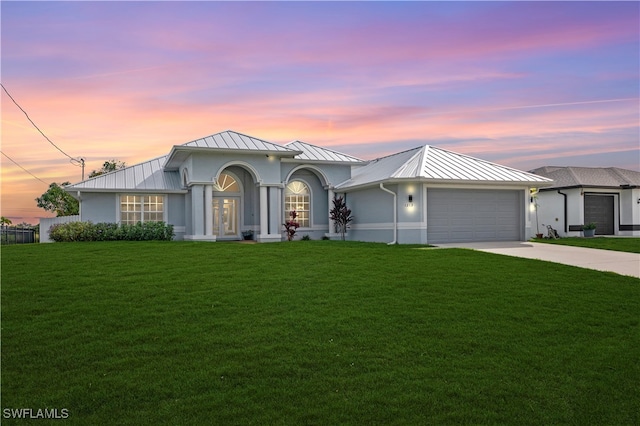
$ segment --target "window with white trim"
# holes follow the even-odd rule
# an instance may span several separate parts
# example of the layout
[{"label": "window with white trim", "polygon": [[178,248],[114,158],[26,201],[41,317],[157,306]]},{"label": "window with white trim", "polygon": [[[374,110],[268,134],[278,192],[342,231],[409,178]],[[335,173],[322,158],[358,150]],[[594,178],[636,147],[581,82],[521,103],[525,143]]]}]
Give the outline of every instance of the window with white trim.
[{"label": "window with white trim", "polygon": [[285,216],[284,221],[291,220],[289,215],[292,210],[296,211],[298,215],[296,220],[300,225],[300,227],[310,227],[310,194],[309,187],[303,181],[297,180],[293,180],[285,187]]},{"label": "window with white trim", "polygon": [[240,192],[240,187],[237,181],[230,175],[226,173],[221,173],[219,178],[218,178],[215,190],[222,192]]},{"label": "window with white trim", "polygon": [[135,224],[139,222],[158,222],[164,220],[164,196],[160,195],[120,195],[120,223],[125,224]]}]

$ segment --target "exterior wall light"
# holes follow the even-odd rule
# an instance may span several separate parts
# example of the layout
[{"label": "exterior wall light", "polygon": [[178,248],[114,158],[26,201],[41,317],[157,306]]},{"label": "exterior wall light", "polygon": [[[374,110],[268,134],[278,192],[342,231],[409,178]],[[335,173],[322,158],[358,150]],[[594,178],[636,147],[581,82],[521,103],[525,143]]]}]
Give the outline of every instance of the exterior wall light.
[{"label": "exterior wall light", "polygon": [[414,196],[410,195],[408,197],[408,202],[411,202],[409,203],[413,202],[413,197]]}]

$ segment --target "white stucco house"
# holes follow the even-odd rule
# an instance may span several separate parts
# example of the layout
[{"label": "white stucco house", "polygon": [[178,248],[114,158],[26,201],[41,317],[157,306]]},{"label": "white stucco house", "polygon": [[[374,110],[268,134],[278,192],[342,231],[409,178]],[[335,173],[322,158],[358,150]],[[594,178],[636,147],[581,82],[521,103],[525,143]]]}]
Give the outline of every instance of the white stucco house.
[{"label": "white stucco house", "polygon": [[550,179],[428,145],[369,161],[299,141],[281,145],[232,131],[226,131],[171,147],[167,155],[68,186],[66,190],[80,201],[80,221],[131,223],[162,220],[173,225],[176,239],[210,241],[241,239],[242,231],[252,230],[258,243],[284,240],[283,224],[291,210],[297,210],[300,224],[297,235],[319,239],[325,236],[336,237],[334,226],[329,219],[330,202],[336,194],[344,195],[354,217],[347,238],[351,240],[418,244],[473,241],[524,240],[531,237],[530,187],[540,188],[552,183]]},{"label": "white stucco house", "polygon": [[537,194],[538,218],[540,224],[551,225],[562,236],[580,236],[583,224],[596,223],[596,235],[640,236],[640,172],[618,168],[563,167],[545,166],[531,172],[554,180],[554,184],[540,189]]}]

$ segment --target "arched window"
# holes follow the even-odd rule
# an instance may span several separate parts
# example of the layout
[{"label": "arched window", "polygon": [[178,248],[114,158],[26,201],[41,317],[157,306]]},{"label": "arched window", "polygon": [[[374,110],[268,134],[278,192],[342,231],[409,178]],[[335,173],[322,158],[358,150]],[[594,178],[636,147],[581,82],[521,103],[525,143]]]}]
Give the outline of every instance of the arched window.
[{"label": "arched window", "polygon": [[285,221],[290,219],[289,215],[292,210],[296,211],[298,215],[296,219],[301,227],[310,227],[310,192],[308,186],[303,182],[299,180],[294,180],[287,185],[285,191]]},{"label": "arched window", "polygon": [[226,173],[221,173],[217,181],[216,190],[220,192],[240,192],[240,188],[238,182],[230,175]]}]

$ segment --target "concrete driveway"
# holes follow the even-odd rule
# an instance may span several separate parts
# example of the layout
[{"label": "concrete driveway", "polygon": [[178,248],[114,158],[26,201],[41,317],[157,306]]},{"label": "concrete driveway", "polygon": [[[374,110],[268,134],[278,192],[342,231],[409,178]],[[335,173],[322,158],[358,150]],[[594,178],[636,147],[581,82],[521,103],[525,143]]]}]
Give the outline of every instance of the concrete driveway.
[{"label": "concrete driveway", "polygon": [[487,242],[483,243],[457,243],[437,244],[438,248],[467,248],[492,253],[518,257],[542,260],[603,271],[608,271],[640,278],[640,254],[560,245],[530,242]]}]

